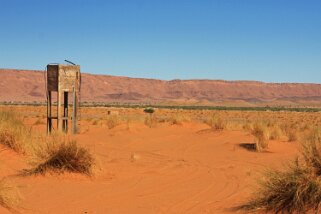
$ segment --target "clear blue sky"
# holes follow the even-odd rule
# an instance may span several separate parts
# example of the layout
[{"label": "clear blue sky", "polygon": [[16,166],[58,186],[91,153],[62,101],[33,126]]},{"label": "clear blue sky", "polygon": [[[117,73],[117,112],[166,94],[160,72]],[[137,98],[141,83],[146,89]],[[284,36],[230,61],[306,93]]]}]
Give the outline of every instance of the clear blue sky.
[{"label": "clear blue sky", "polygon": [[269,82],[308,82],[321,83],[321,0],[315,0],[204,0],[100,0],[77,1],[67,0],[0,0],[0,68],[44,69],[45,65],[52,62],[62,62],[66,58],[81,65],[82,72],[137,77],[168,79],[195,79],[257,80]]}]

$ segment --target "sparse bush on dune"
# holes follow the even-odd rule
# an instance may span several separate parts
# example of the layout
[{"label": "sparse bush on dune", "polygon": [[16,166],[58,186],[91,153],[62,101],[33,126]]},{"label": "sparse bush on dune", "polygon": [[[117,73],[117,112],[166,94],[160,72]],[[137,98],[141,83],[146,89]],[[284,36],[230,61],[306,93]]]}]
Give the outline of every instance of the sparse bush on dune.
[{"label": "sparse bush on dune", "polygon": [[255,138],[255,149],[259,152],[263,151],[268,148],[269,138],[269,134],[266,126],[260,123],[255,123],[251,132],[252,134]]},{"label": "sparse bush on dune", "polygon": [[18,117],[12,113],[4,112],[0,112],[0,143],[17,152],[25,154],[37,160],[37,164],[35,168],[23,171],[25,175],[30,174],[41,174],[48,171],[63,172],[65,171],[82,173],[90,175],[94,162],[94,158],[88,150],[77,145],[76,141],[64,141],[59,133],[54,133],[45,140],[39,138],[37,144],[31,139],[36,137],[32,136],[30,132]]},{"label": "sparse bush on dune", "polygon": [[106,119],[106,123],[108,128],[111,129],[115,127],[120,124],[120,119],[118,115],[109,115]]},{"label": "sparse bush on dune", "polygon": [[94,159],[91,153],[86,149],[77,145],[76,141],[68,141],[66,142],[48,142],[44,147],[40,148],[36,154],[39,160],[37,165],[34,168],[26,170],[22,173],[25,175],[38,174],[43,174],[49,171],[61,173],[66,171],[71,172],[81,173],[89,175],[92,173],[92,168],[94,164]]},{"label": "sparse bush on dune", "polygon": [[297,124],[286,123],[282,125],[282,129],[285,134],[287,137],[289,142],[296,141],[298,140],[298,133],[299,129]]},{"label": "sparse bush on dune", "polygon": [[167,122],[167,120],[166,116],[158,116],[156,119],[158,123],[163,123]]},{"label": "sparse bush on dune", "polygon": [[151,107],[147,107],[149,108],[145,108],[144,111],[146,113],[152,114],[156,111]]},{"label": "sparse bush on dune", "polygon": [[92,125],[98,125],[99,124],[99,120],[96,119],[92,121]]},{"label": "sparse bush on dune", "polygon": [[22,146],[19,142],[18,144],[18,140],[14,133],[12,131],[5,129],[4,129],[0,131],[0,140],[1,144],[6,146],[7,147],[12,149],[17,152],[19,152],[24,149],[22,149]]},{"label": "sparse bush on dune", "polygon": [[268,211],[276,213],[291,213],[295,212],[300,213],[306,213],[307,210],[313,209],[317,209],[321,199],[321,182],[320,178],[310,175],[307,170],[301,167],[298,162],[295,162],[284,171],[276,171],[272,170],[267,172],[260,184],[260,187],[257,192],[253,194],[255,196],[248,203],[241,206],[238,208],[250,211]]},{"label": "sparse bush on dune", "polygon": [[92,120],[92,125],[106,126],[110,129],[111,129],[119,125],[121,121],[121,118],[117,115],[109,115],[105,117],[100,119],[97,118]]},{"label": "sparse bush on dune", "polygon": [[150,128],[155,127],[157,123],[157,120],[154,115],[150,114],[151,115],[145,116],[144,120],[144,124]]},{"label": "sparse bush on dune", "polygon": [[253,124],[251,122],[247,121],[243,126],[243,128],[246,132],[247,131],[251,132],[253,129]]},{"label": "sparse bush on dune", "polygon": [[260,183],[260,187],[249,202],[237,208],[249,211],[268,211],[276,213],[306,213],[310,211],[317,213],[321,211],[319,206],[321,202],[321,134],[320,129],[315,129],[304,141],[302,153],[303,159],[300,161],[297,159],[283,171],[269,170]]},{"label": "sparse bush on dune", "polygon": [[11,149],[19,153],[25,153],[26,151],[27,144],[30,140],[31,133],[23,123],[21,119],[15,114],[13,112],[1,111],[0,112],[0,144],[2,144]]},{"label": "sparse bush on dune", "polygon": [[305,123],[303,124],[302,125],[300,129],[302,130],[300,131],[303,131],[310,130],[311,128],[311,124]]},{"label": "sparse bush on dune", "polygon": [[154,115],[155,110],[151,107],[147,107],[149,108],[145,108],[143,111],[149,115],[147,116],[146,116],[144,120],[144,124],[150,128],[154,127],[156,125],[157,121],[157,120]]},{"label": "sparse bush on dune", "polygon": [[276,120],[274,119],[268,119],[265,123],[267,124],[265,125],[269,128],[272,128],[276,126]]},{"label": "sparse bush on dune", "polygon": [[292,142],[297,140],[298,139],[298,135],[296,131],[297,130],[291,130],[289,131],[288,131],[287,135],[289,143],[290,142]]},{"label": "sparse bush on dune", "polygon": [[272,127],[269,135],[269,139],[272,140],[278,140],[280,139],[282,135],[282,131],[281,130],[278,126],[273,126],[275,127]]},{"label": "sparse bush on dune", "polygon": [[15,111],[9,111],[1,110],[0,113],[0,120],[3,124],[3,122],[8,122],[14,124],[21,125],[22,123],[20,119],[18,117],[14,112]]},{"label": "sparse bush on dune", "polygon": [[46,124],[43,119],[39,118],[34,122],[33,126],[34,125],[42,125]]},{"label": "sparse bush on dune", "polygon": [[169,118],[168,117],[168,122],[172,125],[182,125],[183,121],[184,121],[182,117],[177,115],[176,115],[174,116],[173,116]]},{"label": "sparse bush on dune", "polygon": [[227,123],[227,122],[220,117],[216,115],[214,115],[212,116],[204,122],[208,125],[214,130],[222,130],[226,129]]},{"label": "sparse bush on dune", "polygon": [[18,206],[21,201],[21,196],[18,188],[14,185],[10,183],[6,180],[5,179],[1,179],[0,182],[0,206],[2,206],[10,210],[15,210]]},{"label": "sparse bush on dune", "polygon": [[188,116],[182,114],[176,113],[178,114],[173,115],[168,118],[167,119],[168,122],[172,125],[181,125],[184,123],[182,122],[187,122],[191,120]]},{"label": "sparse bush on dune", "polygon": [[302,144],[302,155],[305,161],[307,166],[308,166],[313,170],[316,175],[321,176],[321,128],[316,128],[307,136],[304,144]]}]

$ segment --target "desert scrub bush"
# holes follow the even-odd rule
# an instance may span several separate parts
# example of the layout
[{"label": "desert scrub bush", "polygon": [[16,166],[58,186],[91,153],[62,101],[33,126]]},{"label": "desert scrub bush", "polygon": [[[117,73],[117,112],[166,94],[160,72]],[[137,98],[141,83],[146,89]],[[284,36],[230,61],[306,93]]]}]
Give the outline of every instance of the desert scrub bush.
[{"label": "desert scrub bush", "polygon": [[298,139],[298,135],[296,131],[297,130],[291,130],[287,132],[288,141],[291,142],[296,141]]},{"label": "desert scrub bush", "polygon": [[212,115],[211,117],[205,120],[205,123],[211,127],[211,129],[216,130],[224,130],[227,126],[227,122],[220,117],[216,115]]},{"label": "desert scrub bush", "polygon": [[158,123],[163,123],[167,122],[167,117],[162,115],[160,117],[159,115],[156,119]]},{"label": "desert scrub bush", "polygon": [[297,124],[285,123],[281,126],[281,127],[283,131],[287,137],[289,142],[296,141],[298,138],[298,126]]},{"label": "desert scrub bush", "polygon": [[6,180],[5,179],[1,179],[0,182],[0,206],[2,206],[10,210],[15,210],[18,206],[21,201],[21,196],[18,187],[17,187],[14,185],[13,185]]},{"label": "desert scrub bush", "polygon": [[92,121],[92,125],[98,125],[100,121],[97,119],[96,119]]},{"label": "desert scrub bush", "polygon": [[36,154],[39,160],[37,162],[36,167],[23,171],[22,175],[40,174],[44,174],[49,171],[61,173],[66,171],[69,172],[83,173],[84,174],[91,175],[92,171],[92,168],[94,164],[94,159],[91,153],[86,149],[81,147],[77,144],[75,140],[63,142],[48,142],[41,148],[40,148]]},{"label": "desert scrub bush", "polygon": [[301,167],[297,161],[296,161],[284,171],[279,171],[271,170],[265,173],[264,179],[260,183],[260,187],[249,202],[239,208],[250,211],[268,211],[276,213],[305,213],[309,210],[317,210],[321,199],[321,182],[320,178],[309,174],[307,169]]},{"label": "desert scrub bush", "polygon": [[21,152],[19,151],[23,150],[20,143],[18,143],[17,137],[15,135],[12,131],[5,129],[4,129],[0,131],[0,140],[1,144],[12,149],[17,152]]},{"label": "desert scrub bush", "polygon": [[315,128],[315,129],[311,131],[309,135],[306,136],[305,141],[302,145],[302,155],[305,161],[307,166],[308,166],[313,170],[316,175],[321,176],[321,128]]},{"label": "desert scrub bush", "polygon": [[281,212],[284,213],[306,213],[310,211],[313,211],[318,214],[320,210],[319,206],[321,202],[321,134],[320,129],[316,129],[308,135],[303,143],[303,148],[301,152],[303,158],[300,162],[298,158],[283,171],[272,170],[268,170],[261,181],[259,183],[259,187],[254,196],[249,202],[237,208],[248,210],[255,211],[261,210],[277,213]]},{"label": "desert scrub bush", "polygon": [[38,118],[34,123],[33,125],[40,125],[47,124],[42,120],[44,119]]},{"label": "desert scrub bush", "polygon": [[147,107],[149,108],[145,108],[143,111],[149,115],[145,117],[144,122],[145,125],[151,128],[156,125],[157,121],[153,113],[156,111],[151,107]]},{"label": "desert scrub bush", "polygon": [[272,127],[270,132],[269,139],[272,140],[278,140],[282,137],[282,133],[281,129],[277,126],[273,126],[275,127]]},{"label": "desert scrub bush", "polygon": [[115,127],[120,124],[120,119],[118,115],[110,115],[105,119],[107,127],[110,129],[114,128]]},{"label": "desert scrub bush", "polygon": [[150,107],[146,108],[144,110],[145,113],[153,114],[155,111],[153,108]]},{"label": "desert scrub bush", "polygon": [[253,130],[253,123],[252,123],[249,121],[245,122],[245,123],[242,128],[243,128],[243,130],[250,132]]},{"label": "desert scrub bush", "polygon": [[185,122],[190,121],[190,120],[191,119],[186,116],[178,114],[174,114],[176,115],[173,115],[168,118],[167,119],[168,122],[172,125],[182,125],[184,121]]},{"label": "desert scrub bush", "polygon": [[146,116],[144,120],[144,124],[150,128],[155,127],[157,123],[158,122],[156,117],[154,115],[150,114],[151,115]]},{"label": "desert scrub bush", "polygon": [[251,132],[251,133],[255,138],[255,149],[259,152],[260,152],[268,148],[269,138],[269,136],[268,131],[266,126],[260,123],[255,123]]},{"label": "desert scrub bush", "polygon": [[25,153],[26,151],[27,144],[30,140],[31,133],[23,123],[21,118],[19,118],[16,114],[12,112],[0,111],[0,144],[2,144],[18,153]]}]

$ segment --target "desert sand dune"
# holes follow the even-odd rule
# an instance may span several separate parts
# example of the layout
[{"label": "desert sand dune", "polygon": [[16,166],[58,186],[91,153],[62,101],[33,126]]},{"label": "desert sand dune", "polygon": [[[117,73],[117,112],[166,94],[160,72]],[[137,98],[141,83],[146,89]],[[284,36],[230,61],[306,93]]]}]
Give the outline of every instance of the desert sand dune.
[{"label": "desert sand dune", "polygon": [[[206,124],[189,122],[180,125],[160,124],[155,128],[150,128],[140,123],[123,124],[111,129],[104,127],[95,126],[83,120],[82,127],[87,127],[87,131],[76,136],[78,142],[92,151],[96,156],[98,169],[92,179],[82,175],[72,174],[20,177],[13,177],[14,182],[21,186],[21,192],[24,197],[22,213],[230,213],[232,208],[245,201],[255,186],[257,179],[264,170],[269,167],[276,168],[282,167],[282,163],[292,159],[297,153],[297,145],[293,143],[272,141],[267,152],[261,153],[249,151],[239,146],[240,143],[253,143],[253,137],[247,133],[239,131],[216,131],[210,130]],[[20,156],[11,151],[6,150],[1,153],[0,159],[2,166],[9,170],[1,170],[2,176],[13,175],[26,166],[26,161]],[[45,130],[45,125],[38,125],[37,130]]]}]

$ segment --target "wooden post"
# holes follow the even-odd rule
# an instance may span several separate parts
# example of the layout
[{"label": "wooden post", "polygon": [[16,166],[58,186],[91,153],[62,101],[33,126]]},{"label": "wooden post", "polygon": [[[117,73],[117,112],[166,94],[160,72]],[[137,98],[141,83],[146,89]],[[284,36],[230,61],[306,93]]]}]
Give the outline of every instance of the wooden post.
[{"label": "wooden post", "polygon": [[77,99],[76,92],[75,88],[73,88],[73,108],[72,123],[72,130],[73,134],[76,134],[77,133],[77,129],[76,125],[77,121],[77,117],[76,113],[77,109],[77,102],[76,104]]},{"label": "wooden post", "polygon": [[48,91],[47,110],[47,134],[50,134],[52,130],[52,112],[51,114],[52,109],[51,96],[51,91]]},{"label": "wooden post", "polygon": [[62,95],[61,97],[62,92],[59,89],[59,85],[58,87],[58,91],[57,95],[58,93],[57,104],[57,126],[59,131],[62,131],[62,121],[61,106],[61,101]]}]

